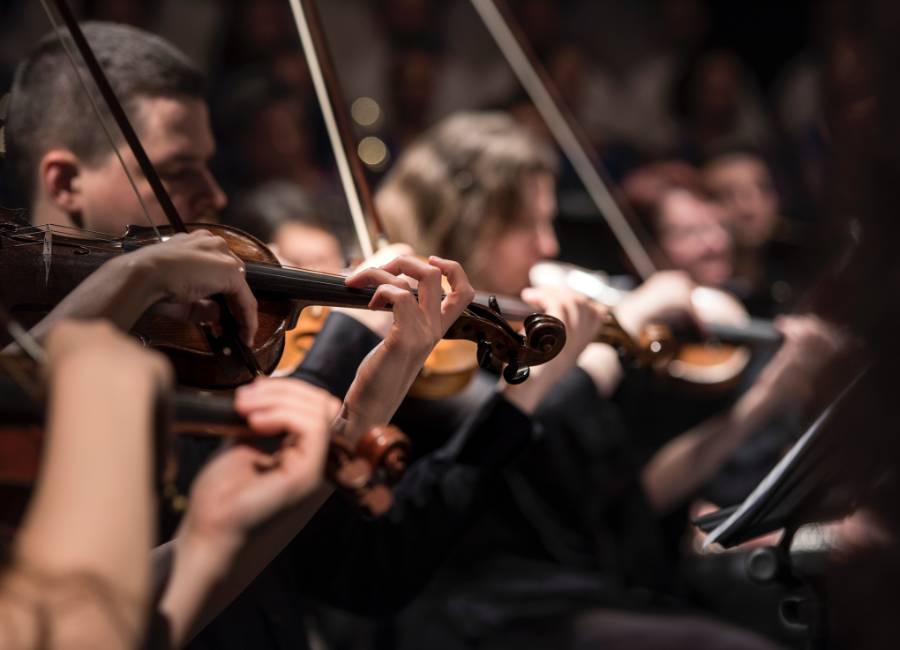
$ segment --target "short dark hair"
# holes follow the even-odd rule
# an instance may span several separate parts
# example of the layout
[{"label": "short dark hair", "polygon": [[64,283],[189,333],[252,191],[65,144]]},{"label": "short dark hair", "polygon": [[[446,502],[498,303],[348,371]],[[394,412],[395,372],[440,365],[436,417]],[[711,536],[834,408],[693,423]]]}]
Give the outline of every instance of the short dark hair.
[{"label": "short dark hair", "polygon": [[[14,78],[6,124],[7,154],[21,193],[30,201],[34,196],[36,167],[46,151],[55,146],[65,147],[86,161],[95,161],[111,150],[87,97],[68,60],[63,45],[53,32],[41,39],[26,59],[18,65]],[[83,31],[116,94],[128,113],[134,114],[135,100],[142,97],[167,97],[182,96],[203,98],[207,89],[205,77],[182,52],[163,39],[137,28],[113,23],[89,22],[83,24]],[[102,101],[97,101],[102,111],[108,114]]]},{"label": "short dark hair", "polygon": [[280,226],[289,222],[297,222],[327,231],[328,226],[317,210],[312,198],[299,186],[289,181],[276,181],[267,182],[248,192],[239,195],[233,205],[229,207],[223,221],[255,236],[265,242],[272,242]]}]

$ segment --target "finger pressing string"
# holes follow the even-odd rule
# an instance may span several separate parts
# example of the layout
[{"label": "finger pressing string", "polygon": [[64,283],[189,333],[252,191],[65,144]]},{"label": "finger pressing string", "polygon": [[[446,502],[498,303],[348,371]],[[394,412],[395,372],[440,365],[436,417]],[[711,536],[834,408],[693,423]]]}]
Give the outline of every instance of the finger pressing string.
[{"label": "finger pressing string", "polygon": [[371,287],[381,285],[391,285],[395,287],[409,291],[411,290],[409,283],[395,274],[381,268],[370,267],[356,272],[345,280],[346,285],[351,287],[358,288]]},{"label": "finger pressing string", "polygon": [[387,271],[398,275],[404,274],[416,280],[419,284],[418,288],[419,304],[426,313],[440,313],[440,306],[443,295],[440,281],[443,274],[438,268],[414,257],[408,256],[403,256],[395,259],[381,267]]},{"label": "finger pressing string", "polygon": [[429,257],[429,263],[439,269],[447,279],[451,292],[444,297],[441,305],[442,323],[445,332],[450,325],[454,322],[474,298],[475,293],[461,265],[457,262],[434,256]]}]

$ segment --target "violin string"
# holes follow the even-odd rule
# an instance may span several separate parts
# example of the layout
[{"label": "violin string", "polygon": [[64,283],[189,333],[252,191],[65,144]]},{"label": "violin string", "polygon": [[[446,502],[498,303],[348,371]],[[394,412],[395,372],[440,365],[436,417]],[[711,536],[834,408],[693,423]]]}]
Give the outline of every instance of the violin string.
[{"label": "violin string", "polygon": [[116,243],[119,239],[102,232],[82,227],[57,224],[46,224],[44,225],[35,227],[53,233],[64,234],[67,232],[80,235],[87,234],[92,235],[92,238],[106,243]]},{"label": "violin string", "polygon": [[133,175],[128,168],[112,134],[112,130],[101,110],[92,91],[85,78],[72,50],[72,46],[66,35],[62,33],[62,29],[47,0],[40,0],[43,8],[64,51],[87,98],[107,140],[122,169],[126,176],[148,224],[158,239],[162,239],[161,235],[150,214],[148,207],[140,193]]},{"label": "violin string", "polygon": [[[1,237],[15,241],[14,246],[17,247],[43,245],[43,238],[30,241],[20,241],[17,239],[40,233],[54,233],[55,231],[70,227],[57,227],[46,225],[44,226],[36,226],[12,232],[2,232]],[[89,243],[91,240],[84,239],[70,242],[70,245],[89,251],[104,252],[108,252],[109,249]],[[119,240],[112,238],[97,238],[104,243],[117,243]],[[79,229],[71,228],[76,231]],[[58,241],[55,245],[59,245]]]},{"label": "violin string", "polygon": [[498,6],[499,0],[471,0],[471,3],[510,67],[553,135],[591,199],[608,224],[638,274],[645,279],[656,271],[656,266],[604,180],[600,171],[588,155],[574,127],[574,122],[565,111],[565,106],[555,99],[551,91],[552,86],[544,80],[540,71],[532,63],[512,27],[512,15],[504,15]]}]

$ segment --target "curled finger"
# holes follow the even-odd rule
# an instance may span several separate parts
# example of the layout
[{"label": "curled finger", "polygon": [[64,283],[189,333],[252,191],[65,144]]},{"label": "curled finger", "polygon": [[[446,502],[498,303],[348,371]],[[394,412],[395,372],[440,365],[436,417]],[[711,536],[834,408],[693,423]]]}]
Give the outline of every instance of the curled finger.
[{"label": "curled finger", "polygon": [[429,259],[429,263],[439,269],[447,279],[451,292],[445,296],[441,304],[442,324],[444,333],[474,299],[475,293],[464,270],[458,262],[437,257],[432,255]]},{"label": "curled finger", "polygon": [[421,309],[428,317],[436,323],[440,321],[441,305],[443,294],[441,283],[442,274],[439,268],[412,256],[401,256],[382,266],[382,269],[395,274],[404,274],[418,282],[418,301]]},{"label": "curled finger", "polygon": [[373,287],[381,285],[391,285],[403,289],[410,290],[411,288],[408,282],[394,274],[381,268],[373,267],[369,267],[358,271],[346,278],[345,283],[348,287],[358,288]]}]

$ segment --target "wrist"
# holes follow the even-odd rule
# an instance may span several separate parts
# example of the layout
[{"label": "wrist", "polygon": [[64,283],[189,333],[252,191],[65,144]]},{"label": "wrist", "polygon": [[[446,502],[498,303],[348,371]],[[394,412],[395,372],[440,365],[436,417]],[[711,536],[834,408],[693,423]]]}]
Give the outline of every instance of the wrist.
[{"label": "wrist", "polygon": [[591,378],[599,394],[605,397],[612,395],[618,386],[624,374],[619,356],[615,349],[605,344],[595,343],[587,346],[578,359],[577,365]]},{"label": "wrist", "polygon": [[191,575],[207,584],[223,580],[226,576],[244,542],[241,536],[211,531],[201,532],[193,528],[187,518],[175,538],[176,552],[176,562],[190,571]]},{"label": "wrist", "polygon": [[134,253],[124,255],[112,261],[118,265],[119,277],[123,277],[123,289],[130,295],[139,296],[141,303],[141,314],[154,304],[168,297],[169,293],[163,279],[163,269],[160,269],[152,256],[140,254],[144,251],[138,251]]},{"label": "wrist", "polygon": [[397,375],[406,378],[411,382],[416,377],[435,346],[431,344],[427,345],[418,344],[407,339],[389,335],[382,341],[382,346],[396,368]]},{"label": "wrist", "polygon": [[640,301],[639,297],[635,297],[630,300],[626,300],[619,304],[614,310],[615,318],[625,331],[633,338],[637,339],[646,323],[647,319]]},{"label": "wrist", "polygon": [[347,438],[354,442],[372,427],[387,424],[404,398],[427,358],[427,351],[411,346],[385,340],[373,349],[360,366],[343,403],[341,413],[336,421]]}]

